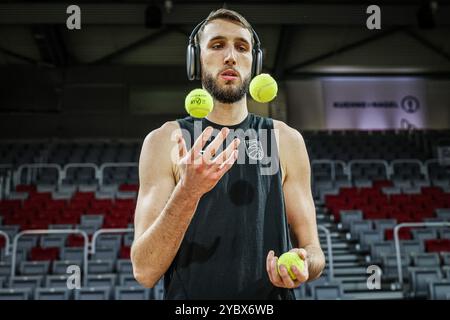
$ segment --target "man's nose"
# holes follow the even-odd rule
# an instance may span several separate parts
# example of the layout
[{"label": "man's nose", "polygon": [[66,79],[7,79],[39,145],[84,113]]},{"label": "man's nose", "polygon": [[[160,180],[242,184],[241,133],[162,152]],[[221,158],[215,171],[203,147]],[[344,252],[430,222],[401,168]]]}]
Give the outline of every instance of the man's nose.
[{"label": "man's nose", "polygon": [[224,63],[228,65],[236,65],[236,59],[235,55],[234,48],[232,48],[227,50],[224,60]]}]

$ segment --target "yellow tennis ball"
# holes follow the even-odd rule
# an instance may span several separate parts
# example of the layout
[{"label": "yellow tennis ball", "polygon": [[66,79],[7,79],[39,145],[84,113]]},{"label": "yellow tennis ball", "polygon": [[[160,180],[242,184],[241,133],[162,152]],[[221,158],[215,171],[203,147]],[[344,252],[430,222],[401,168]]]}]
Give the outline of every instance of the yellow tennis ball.
[{"label": "yellow tennis ball", "polygon": [[293,252],[286,252],[279,257],[277,265],[278,269],[278,272],[281,276],[280,267],[282,265],[284,265],[288,271],[289,276],[290,275],[291,279],[296,280],[296,278],[295,274],[291,271],[291,267],[294,266],[300,271],[303,271],[304,267],[304,262],[297,253]]},{"label": "yellow tennis ball", "polygon": [[198,118],[203,118],[211,112],[213,108],[213,99],[211,95],[207,91],[203,89],[194,89],[186,96],[185,103],[185,108],[188,113],[193,117]]},{"label": "yellow tennis ball", "polygon": [[250,93],[252,97],[255,101],[264,103],[272,100],[276,97],[278,89],[277,83],[271,75],[264,73],[253,78],[250,84],[249,89]]}]

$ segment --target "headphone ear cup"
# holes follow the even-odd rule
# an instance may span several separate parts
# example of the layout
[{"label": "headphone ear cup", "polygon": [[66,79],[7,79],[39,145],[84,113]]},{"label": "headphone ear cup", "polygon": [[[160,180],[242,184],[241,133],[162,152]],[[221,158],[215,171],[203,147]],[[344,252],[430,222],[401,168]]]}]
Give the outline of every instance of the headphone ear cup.
[{"label": "headphone ear cup", "polygon": [[190,43],[187,48],[186,54],[186,58],[187,74],[189,80],[194,80],[195,74],[195,65],[193,59],[194,58],[193,47]]},{"label": "headphone ear cup", "polygon": [[263,58],[263,53],[261,49],[257,49],[256,55],[255,72],[255,76],[260,74],[262,72]]},{"label": "headphone ear cup", "polygon": [[195,59],[194,57],[195,63],[195,75],[197,80],[200,80],[201,78],[201,70],[200,53],[200,47],[197,45],[195,45],[195,50],[194,48],[195,54]]}]

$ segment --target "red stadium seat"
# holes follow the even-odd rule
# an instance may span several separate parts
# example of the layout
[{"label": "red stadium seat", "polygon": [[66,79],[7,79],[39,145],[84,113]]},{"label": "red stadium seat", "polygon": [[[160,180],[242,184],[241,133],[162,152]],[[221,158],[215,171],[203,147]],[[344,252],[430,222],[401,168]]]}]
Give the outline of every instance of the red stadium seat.
[{"label": "red stadium seat", "polygon": [[425,240],[425,245],[427,253],[428,252],[450,252],[450,239],[432,239],[430,240]]},{"label": "red stadium seat", "polygon": [[[408,227],[400,229],[399,234],[399,239],[402,240],[408,240],[412,239],[412,236],[410,230],[412,228],[406,228]],[[385,240],[393,240],[393,229],[385,229]]]},{"label": "red stadium seat", "polygon": [[15,192],[36,192],[36,186],[34,185],[17,185],[15,190],[17,191]]},{"label": "red stadium seat", "polygon": [[130,257],[131,247],[127,246],[122,246],[120,250],[120,255],[119,253],[120,259],[130,259]]},{"label": "red stadium seat", "polygon": [[138,191],[139,189],[139,185],[131,184],[124,184],[120,185],[118,190],[121,191]]},{"label": "red stadium seat", "polygon": [[31,249],[30,256],[30,260],[35,261],[46,261],[50,260],[51,261],[59,259],[59,249],[57,248],[47,248],[35,247]]}]

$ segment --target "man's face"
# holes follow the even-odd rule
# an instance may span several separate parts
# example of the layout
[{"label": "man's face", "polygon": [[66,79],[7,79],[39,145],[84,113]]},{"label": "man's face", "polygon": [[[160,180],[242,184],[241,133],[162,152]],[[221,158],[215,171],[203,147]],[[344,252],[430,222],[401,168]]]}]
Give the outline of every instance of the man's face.
[{"label": "man's face", "polygon": [[201,47],[202,83],[205,88],[217,101],[230,104],[240,100],[244,97],[247,92],[251,77],[252,55],[252,46],[251,42],[252,36],[249,30],[239,25],[226,20],[218,19],[212,21],[206,25],[201,37]]}]

